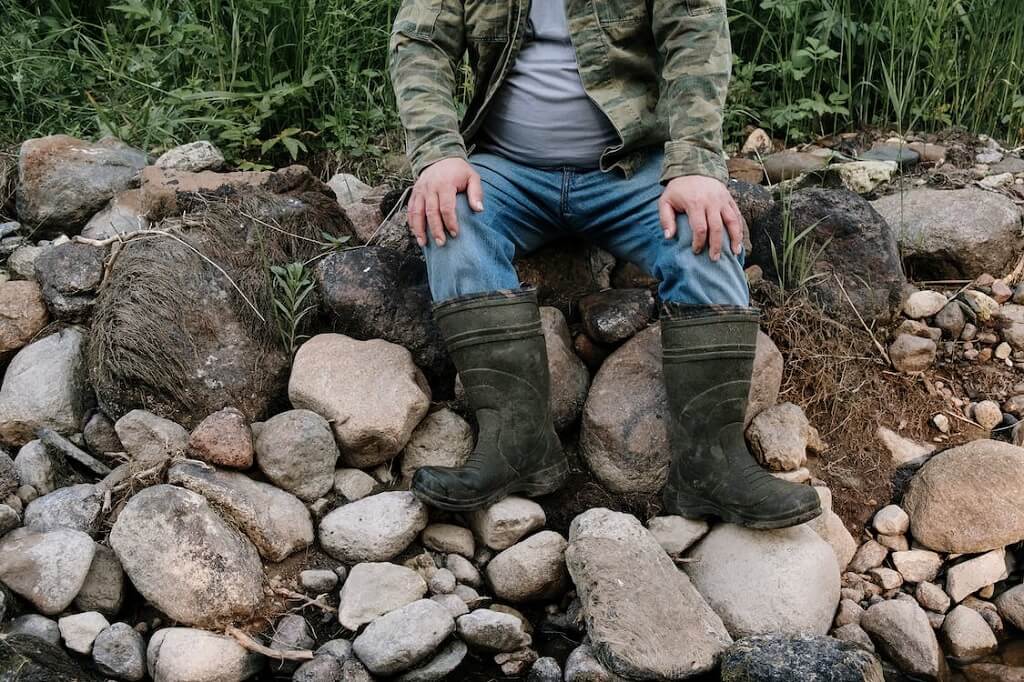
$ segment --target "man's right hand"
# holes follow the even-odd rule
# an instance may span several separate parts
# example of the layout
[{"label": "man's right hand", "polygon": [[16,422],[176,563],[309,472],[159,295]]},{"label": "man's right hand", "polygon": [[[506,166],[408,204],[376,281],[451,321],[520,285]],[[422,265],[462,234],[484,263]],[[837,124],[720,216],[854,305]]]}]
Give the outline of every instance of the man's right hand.
[{"label": "man's right hand", "polygon": [[422,171],[414,186],[408,208],[410,228],[420,248],[427,245],[427,229],[437,246],[443,246],[446,240],[446,231],[453,237],[457,236],[459,229],[456,211],[456,198],[459,193],[466,192],[470,207],[477,212],[483,211],[483,191],[480,177],[466,160],[459,158],[450,158],[433,163]]}]

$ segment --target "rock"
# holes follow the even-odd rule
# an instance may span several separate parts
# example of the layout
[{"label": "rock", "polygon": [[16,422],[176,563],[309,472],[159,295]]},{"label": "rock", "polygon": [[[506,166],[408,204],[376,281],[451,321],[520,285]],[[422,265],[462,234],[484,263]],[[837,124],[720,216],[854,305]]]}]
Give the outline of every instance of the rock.
[{"label": "rock", "polygon": [[433,682],[450,679],[450,675],[455,671],[465,658],[468,651],[466,644],[457,639],[452,639],[438,651],[426,664],[408,671],[395,678],[395,682]]},{"label": "rock", "polygon": [[877,659],[857,645],[818,635],[791,635],[769,634],[744,638],[733,644],[722,657],[721,682],[788,682],[792,680],[807,682],[883,682],[882,667]]},{"label": "rock", "polygon": [[920,142],[907,143],[907,148],[915,152],[919,155],[921,161],[927,163],[942,164],[946,159],[946,147],[936,144]]},{"label": "rock", "polygon": [[961,605],[956,607],[947,614],[942,626],[942,635],[946,650],[951,656],[961,662],[972,662],[994,652],[998,646],[996,638],[986,621],[977,611]]},{"label": "rock", "polygon": [[59,489],[35,499],[26,507],[24,515],[24,525],[33,531],[44,532],[61,528],[67,528],[84,532],[91,535],[99,531],[103,493],[97,486],[89,484],[80,484]]},{"label": "rock", "polygon": [[872,202],[875,209],[888,221],[898,238],[905,261],[916,279],[969,279],[986,272],[1007,272],[1013,267],[1014,255],[1024,244],[1020,235],[1021,211],[1007,197],[977,188],[953,190],[939,190],[927,188],[914,188],[902,193],[897,193]]},{"label": "rock", "polygon": [[511,496],[482,509],[469,514],[469,524],[478,539],[484,544],[494,550],[499,551],[509,548],[534,531],[544,527],[547,518],[542,507],[534,501],[519,497]]},{"label": "rock", "polygon": [[935,449],[934,445],[918,443],[902,436],[881,425],[876,432],[876,435],[889,452],[895,465],[899,466],[913,461],[926,459]]},{"label": "rock", "polygon": [[73,661],[61,647],[30,635],[22,634],[8,635],[2,639],[3,645],[0,649],[0,679],[16,682],[53,682],[57,680],[64,682],[102,682],[102,678],[83,668],[79,662]]},{"label": "rock", "polygon": [[122,509],[110,533],[110,543],[132,583],[141,595],[173,619],[189,625],[213,625],[223,620],[250,617],[263,599],[263,568],[256,549],[243,535],[220,518],[201,495],[171,485],[157,485],[137,493]]},{"label": "rock", "polygon": [[151,224],[142,207],[140,190],[130,189],[119,193],[112,197],[105,207],[90,218],[81,231],[81,235],[87,239],[102,240],[107,239],[120,235],[125,236],[138,231],[149,229]]},{"label": "rock", "polygon": [[168,483],[180,486],[203,496],[224,517],[245,534],[264,558],[272,562],[279,562],[296,552],[309,547],[315,539],[313,526],[309,512],[300,499],[274,486],[253,480],[241,473],[218,470],[195,460],[183,460],[174,464],[167,473]]},{"label": "rock", "polygon": [[832,633],[832,636],[839,641],[848,642],[853,644],[868,652],[874,653],[875,647],[868,634],[857,624],[850,623],[835,629]]},{"label": "rock", "polygon": [[427,509],[412,493],[393,491],[377,494],[335,509],[321,521],[319,536],[321,545],[328,554],[345,563],[376,562],[389,561],[403,551],[427,525]]},{"label": "rock", "polygon": [[26,635],[37,638],[54,645],[59,645],[61,640],[59,629],[56,621],[37,614],[27,614],[13,619],[2,628],[2,635]]},{"label": "rock", "polygon": [[861,621],[861,627],[868,632],[886,656],[897,664],[901,671],[929,680],[943,680],[947,671],[944,657],[926,614],[915,602],[903,600],[890,600],[877,603],[868,608]]},{"label": "rock", "polygon": [[832,548],[810,529],[802,526],[776,531],[754,531],[730,525],[721,525],[712,530],[691,552],[684,568],[696,587],[723,621],[734,638],[769,632],[826,634],[836,606],[839,600],[840,583],[838,566]]},{"label": "rock", "polygon": [[905,535],[892,535],[878,534],[876,537],[878,543],[890,550],[897,551],[906,551],[910,549],[909,542]]},{"label": "rock", "polygon": [[372,191],[372,187],[364,183],[355,176],[347,173],[339,173],[331,177],[327,182],[328,185],[335,194],[340,205],[344,206],[350,204],[360,201]]},{"label": "rock", "polygon": [[[823,501],[823,513],[818,517],[807,524],[811,528],[824,540],[830,545],[836,558],[840,571],[844,571],[851,562],[858,548],[856,542],[840,517],[831,510],[831,502],[829,498],[827,509]],[[816,490],[820,492],[823,488],[816,486]]]},{"label": "rock", "polygon": [[0,358],[5,358],[26,345],[45,327],[49,320],[49,314],[39,284],[33,281],[5,281],[0,284]]},{"label": "rock", "polygon": [[764,171],[762,166],[758,161],[739,157],[730,157],[726,163],[730,179],[741,180],[746,182],[758,184],[762,182],[764,178]]},{"label": "rock", "polygon": [[474,447],[474,439],[471,427],[463,418],[445,407],[427,415],[413,431],[409,441],[402,452],[401,465],[402,479],[410,481],[417,468],[425,466],[460,467],[466,462]]},{"label": "rock", "polygon": [[913,550],[892,552],[892,563],[905,581],[912,583],[930,582],[935,579],[943,563],[942,558],[936,553],[926,550]]},{"label": "rock", "polygon": [[96,612],[86,612],[63,617],[58,620],[58,627],[66,647],[79,654],[87,655],[91,653],[94,641],[99,633],[110,626],[109,622],[103,615]]},{"label": "rock", "polygon": [[962,562],[948,568],[946,574],[946,591],[954,603],[958,603],[979,590],[1006,578],[1008,574],[1005,550],[1001,548]]},{"label": "rock", "polygon": [[35,261],[42,252],[44,247],[29,245],[23,245],[16,248],[10,255],[7,260],[7,267],[13,280],[35,280]]},{"label": "rock", "polygon": [[993,299],[984,293],[978,290],[968,289],[960,294],[961,298],[966,301],[970,309],[973,310],[979,320],[986,322],[992,320],[998,316],[1001,312],[999,304]]},{"label": "rock", "polygon": [[904,534],[908,531],[910,523],[910,518],[902,508],[897,505],[888,505],[877,512],[874,517],[872,523],[877,532],[890,535],[897,535]]},{"label": "rock", "polygon": [[891,160],[862,160],[831,165],[827,171],[835,176],[841,186],[858,194],[868,194],[892,179],[899,166]]},{"label": "rock", "polygon": [[447,554],[452,553],[459,554],[468,558],[472,558],[475,552],[475,545],[472,531],[464,527],[451,524],[438,523],[429,525],[424,529],[421,539],[423,545],[430,550]]},{"label": "rock", "polygon": [[567,544],[565,538],[553,531],[541,531],[499,553],[487,564],[486,575],[496,597],[503,600],[516,603],[553,598],[560,594],[567,578],[564,555]]},{"label": "rock", "polygon": [[771,183],[775,184],[787,180],[794,179],[806,172],[818,170],[824,168],[828,165],[828,159],[819,155],[791,150],[785,150],[767,155],[762,160],[766,175]]},{"label": "rock", "polygon": [[83,429],[83,437],[89,450],[95,453],[103,454],[126,451],[117,434],[112,420],[97,409],[88,419]]},{"label": "rock", "polygon": [[[613,353],[604,363],[595,378],[584,409],[580,438],[581,454],[600,483],[613,493],[650,494],[659,491],[666,481],[670,455],[665,421],[667,417],[667,400],[662,376],[660,330],[658,326],[653,326],[639,333]],[[748,421],[766,407],[775,404],[782,375],[782,357],[767,335],[759,333],[748,415]]]},{"label": "rock", "polygon": [[475,588],[481,587],[483,582],[479,572],[473,564],[460,555],[450,554],[446,557],[445,564],[446,568],[451,571],[456,578],[458,582]]},{"label": "rock", "polygon": [[564,678],[566,682],[625,682],[623,678],[607,670],[604,666],[596,657],[592,648],[587,645],[581,645],[571,652],[566,662]]},{"label": "rock", "polygon": [[[679,571],[654,537],[634,517],[604,509],[592,509],[577,517],[571,524],[566,563],[576,587],[591,644],[602,664],[618,675],[635,679],[679,679],[714,669],[720,653],[732,642],[725,627],[684,574]],[[566,666],[566,680],[615,679],[579,676],[571,656]]]},{"label": "rock", "polygon": [[845,598],[840,601],[834,621],[835,628],[851,623],[859,623],[865,610],[855,601],[849,598]]},{"label": "rock", "polygon": [[744,245],[749,253],[749,231],[756,228],[764,217],[769,214],[775,204],[775,200],[771,190],[763,186],[735,179],[731,179],[728,184],[729,191],[737,205],[746,224],[744,238]]},{"label": "rock", "polygon": [[[283,652],[311,650],[316,644],[310,628],[303,616],[292,614],[284,616],[278,620],[271,638],[270,649]],[[274,664],[273,668],[278,672],[293,672],[299,665],[294,662],[281,661]]]},{"label": "rock", "polygon": [[320,594],[331,592],[336,588],[339,582],[339,575],[330,569],[311,569],[302,571],[299,575],[299,580],[303,589],[311,593]]},{"label": "rock", "polygon": [[116,679],[132,682],[142,680],[146,673],[146,647],[142,635],[126,623],[114,623],[96,636],[92,649],[92,657],[100,672]]},{"label": "rock", "polygon": [[812,278],[805,283],[812,299],[828,314],[859,327],[858,315],[868,324],[889,322],[901,307],[905,281],[896,236],[884,218],[864,199],[848,190],[810,188],[794,191],[786,202],[777,203],[761,223],[751,230],[752,247],[748,261],[763,268],[765,277],[774,281],[778,277],[776,261],[772,256],[772,244],[776,253],[781,253],[784,232],[787,225],[798,234],[808,231],[800,243],[818,257],[807,274]]},{"label": "rock", "polygon": [[652,293],[646,289],[610,289],[585,296],[579,302],[579,310],[583,323],[583,327],[588,336],[598,342],[612,345],[617,344],[629,338],[649,324],[655,316],[655,302]]},{"label": "rock", "polygon": [[934,363],[937,351],[937,345],[933,340],[904,333],[898,335],[896,339],[889,347],[889,356],[894,366],[898,371],[906,373],[920,372],[927,369]]},{"label": "rock", "polygon": [[948,301],[945,295],[936,291],[924,290],[926,291],[916,291],[907,298],[903,305],[903,311],[906,316],[912,319],[918,320],[933,317],[941,311],[948,305]]},{"label": "rock", "polygon": [[294,407],[310,409],[331,421],[346,464],[356,468],[369,468],[388,461],[406,445],[414,428],[426,414],[430,403],[430,391],[422,375],[413,363],[408,350],[382,340],[358,341],[339,334],[320,334],[307,341],[296,355],[289,384],[289,397]]},{"label": "rock", "polygon": [[942,614],[946,612],[949,608],[951,601],[949,597],[942,588],[935,584],[930,582],[920,582],[915,591],[915,597],[921,606],[933,612]]},{"label": "rock", "polygon": [[14,494],[20,486],[18,472],[15,464],[6,451],[0,450],[0,499],[5,499]]},{"label": "rock", "polygon": [[526,678],[527,682],[563,682],[562,670],[556,659],[549,657],[542,657],[537,660],[531,668]]},{"label": "rock", "polygon": [[925,464],[909,483],[902,505],[909,514],[915,539],[926,547],[941,552],[980,553],[1024,540],[1024,509],[1016,502],[1024,492],[1024,449],[992,440],[979,440],[944,451]]},{"label": "rock", "polygon": [[154,164],[157,168],[180,171],[195,172],[207,170],[219,170],[224,164],[225,160],[223,154],[210,142],[202,140],[188,143],[170,149],[157,158]]},{"label": "rock", "polygon": [[425,599],[414,602],[387,614],[371,623],[353,642],[353,651],[362,663],[375,675],[389,676],[408,670],[428,658],[455,629],[455,621],[446,608],[434,601]]},{"label": "rock", "polygon": [[963,667],[961,671],[969,682],[1024,682],[1024,675],[1019,667],[990,663],[975,663]]},{"label": "rock", "polygon": [[253,437],[245,416],[241,411],[233,408],[226,408],[212,414],[201,422],[190,434],[188,444],[188,452],[194,458],[210,464],[237,469],[248,469],[253,465],[254,451]]},{"label": "rock", "polygon": [[882,590],[887,592],[899,588],[903,582],[902,576],[896,571],[892,569],[883,567],[878,567],[869,570],[868,574],[874,582],[882,588]]},{"label": "rock", "polygon": [[974,420],[978,422],[984,429],[991,431],[1002,422],[1003,415],[998,403],[988,400],[977,403],[974,407],[973,414]]},{"label": "rock", "polygon": [[572,239],[563,239],[554,241],[528,255],[516,258],[513,262],[521,282],[527,282],[536,287],[540,306],[555,306],[568,318],[576,301],[584,295],[609,288],[611,272],[615,264],[615,258],[598,247]]},{"label": "rock", "polygon": [[329,682],[345,680],[344,661],[329,655],[324,654],[315,656],[298,667],[291,678],[293,682]]},{"label": "rock", "polygon": [[774,471],[794,471],[805,465],[808,446],[820,450],[820,440],[817,430],[811,426],[802,409],[795,404],[786,402],[767,408],[755,417],[747,430],[747,438],[755,455],[762,464]]},{"label": "rock", "polygon": [[307,502],[315,500],[328,492],[334,484],[334,469],[339,453],[329,423],[317,413],[303,409],[283,412],[267,420],[260,429],[254,444],[257,464],[271,482]]},{"label": "rock", "polygon": [[247,651],[232,638],[201,630],[179,627],[159,629],[150,640],[147,651],[147,669],[155,682],[239,682],[250,678],[262,669],[264,663],[258,655]]},{"label": "rock", "polygon": [[883,546],[879,543],[873,540],[869,540],[860,546],[854,556],[847,570],[857,573],[865,573],[870,569],[880,566],[888,554],[888,549]]},{"label": "rock", "polygon": [[872,145],[872,148],[863,154],[861,158],[871,160],[877,162],[887,162],[892,163],[901,168],[907,168],[915,165],[920,161],[920,157],[918,153],[902,142],[897,143],[877,142]]},{"label": "rock", "polygon": [[16,199],[19,218],[22,222],[43,229],[37,233],[40,237],[59,232],[76,232],[117,193],[128,188],[147,162],[146,153],[129,147],[114,138],[105,138],[97,143],[89,143],[63,134],[26,140],[20,147]]},{"label": "rock", "polygon": [[339,610],[339,622],[347,629],[354,632],[364,625],[379,617],[420,599],[426,595],[427,585],[421,576],[409,568],[388,563],[360,563],[353,567],[341,590]]},{"label": "rock", "polygon": [[377,482],[373,477],[359,469],[343,469],[336,470],[334,477],[334,490],[349,501],[355,501],[370,495],[377,486]]},{"label": "rock", "polygon": [[6,504],[0,504],[0,537],[2,537],[10,531],[21,525],[21,518],[16,510]]},{"label": "rock", "polygon": [[680,516],[663,516],[650,519],[647,525],[649,531],[668,554],[673,557],[678,557],[708,532],[709,528],[707,521],[686,519]]},{"label": "rock", "polygon": [[421,258],[380,246],[365,246],[333,252],[317,264],[315,270],[324,312],[333,322],[333,330],[357,340],[381,339],[404,347],[410,352],[415,363],[433,377],[451,376],[451,365],[441,333],[433,318],[425,266]]},{"label": "rock", "polygon": [[432,595],[453,593],[458,584],[455,576],[448,568],[438,569],[430,579],[428,583],[428,588]]},{"label": "rock", "polygon": [[0,540],[0,582],[33,604],[38,611],[46,615],[54,615],[62,612],[70,605],[81,589],[85,581],[95,554],[95,547],[91,538],[83,532],[68,529],[59,529],[47,532],[31,532],[11,534]]},{"label": "rock", "polygon": [[1018,585],[1002,593],[995,599],[995,603],[998,609],[999,614],[1019,629],[1024,629],[1024,585]]},{"label": "rock", "polygon": [[177,423],[143,410],[133,410],[115,421],[115,430],[125,449],[134,460],[149,462],[158,462],[184,453],[187,447],[189,433]]},{"label": "rock", "polygon": [[942,329],[947,338],[956,339],[960,338],[966,325],[966,320],[963,309],[959,303],[955,301],[951,301],[945,305],[942,309],[935,317],[935,325]]},{"label": "rock", "polygon": [[590,375],[581,359],[573,350],[573,344],[565,318],[559,309],[548,306],[540,307],[541,320],[548,360],[551,388],[550,392],[552,416],[556,427],[560,432],[567,429],[577,422],[583,409],[590,385]]},{"label": "rock", "polygon": [[21,349],[8,365],[0,392],[0,443],[19,446],[33,439],[37,430],[45,426],[65,435],[80,429],[88,398],[84,354],[85,339],[79,329],[67,328],[33,342]]},{"label": "rock", "polygon": [[35,271],[48,307],[54,318],[69,322],[84,322],[90,317],[95,300],[95,295],[102,281],[105,267],[106,249],[75,242],[65,242],[45,249],[35,261]]},{"label": "rock", "polygon": [[75,606],[82,611],[96,611],[112,618],[120,611],[125,598],[126,586],[124,571],[115,553],[110,548],[96,543],[95,553],[85,581],[74,602]]},{"label": "rock", "polygon": [[515,616],[488,609],[478,609],[470,613],[459,617],[457,621],[457,630],[460,637],[468,644],[474,648],[489,652],[512,652],[531,645],[532,637],[524,630],[522,621]]}]

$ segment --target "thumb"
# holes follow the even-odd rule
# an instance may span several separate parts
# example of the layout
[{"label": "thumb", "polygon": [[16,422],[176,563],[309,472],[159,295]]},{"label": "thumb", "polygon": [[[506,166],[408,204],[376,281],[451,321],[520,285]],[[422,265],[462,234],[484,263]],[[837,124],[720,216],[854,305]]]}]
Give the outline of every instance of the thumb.
[{"label": "thumb", "polygon": [[483,190],[480,176],[475,172],[471,174],[468,185],[467,196],[470,206],[474,211],[479,212],[483,211]]}]

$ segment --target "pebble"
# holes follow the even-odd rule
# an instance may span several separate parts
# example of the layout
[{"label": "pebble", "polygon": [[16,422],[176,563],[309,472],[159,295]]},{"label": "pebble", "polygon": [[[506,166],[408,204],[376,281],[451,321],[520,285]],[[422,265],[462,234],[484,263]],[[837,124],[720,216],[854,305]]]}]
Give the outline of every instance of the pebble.
[{"label": "pebble", "polygon": [[905,551],[909,549],[909,541],[905,535],[889,535],[879,534],[876,539],[879,544],[893,551]]},{"label": "pebble", "polygon": [[596,657],[591,647],[587,645],[581,645],[572,651],[566,661],[564,675],[565,682],[625,682],[625,680],[609,671],[604,666]]},{"label": "pebble", "polygon": [[448,609],[454,619],[469,612],[469,608],[466,602],[456,594],[440,594],[432,596],[431,599]]},{"label": "pebble", "polygon": [[443,408],[427,415],[414,430],[402,453],[401,472],[403,480],[410,481],[416,470],[422,466],[459,467],[465,463],[474,448],[474,439],[472,429],[466,420],[447,408]]},{"label": "pebble", "polygon": [[58,529],[48,532],[10,533],[0,541],[0,579],[6,586],[32,603],[36,609],[45,615],[55,615],[64,611],[73,601],[83,586],[95,554],[95,542],[83,532],[67,529]]},{"label": "pebble", "polygon": [[870,637],[863,628],[856,624],[851,623],[837,628],[832,632],[832,636],[841,641],[849,642],[855,644],[865,650],[872,653],[876,650]]},{"label": "pebble", "polygon": [[421,541],[427,549],[446,554],[454,553],[471,559],[475,553],[475,543],[472,531],[464,527],[451,524],[438,523],[427,526],[422,532]]},{"label": "pebble", "polygon": [[509,548],[530,533],[544,527],[547,518],[542,507],[534,501],[512,496],[481,510],[473,512],[469,515],[469,523],[475,535],[486,546],[498,551]]},{"label": "pebble", "polygon": [[457,630],[460,637],[473,648],[491,652],[512,652],[531,645],[532,638],[524,629],[520,619],[512,615],[488,609],[478,609],[457,619]]},{"label": "pebble", "polygon": [[330,425],[324,418],[310,410],[296,409],[277,414],[262,424],[254,442],[256,462],[270,482],[307,502],[312,502],[328,493],[334,485],[335,465],[340,456]]},{"label": "pebble", "polygon": [[932,416],[931,421],[935,428],[942,433],[949,433],[950,429],[950,423],[948,417],[944,414],[939,413]]},{"label": "pebble", "polygon": [[440,569],[428,580],[428,588],[431,594],[435,595],[444,594],[450,594],[454,591],[457,584],[455,575],[449,569]]},{"label": "pebble", "polygon": [[474,588],[478,588],[482,586],[482,578],[477,568],[467,559],[461,555],[453,554],[448,554],[445,560],[445,565],[447,569],[453,573],[458,583],[470,586]]},{"label": "pebble", "polygon": [[99,633],[93,642],[92,657],[100,672],[105,675],[130,682],[134,682],[144,679],[146,672],[146,647],[142,635],[128,624],[120,622],[113,624]]},{"label": "pebble", "polygon": [[888,505],[877,512],[873,519],[873,526],[877,532],[889,535],[902,535],[908,531],[910,523],[909,517],[905,511],[897,505]]},{"label": "pebble", "polygon": [[321,594],[333,591],[337,586],[339,582],[339,576],[335,571],[327,569],[313,569],[302,571],[299,576],[299,580],[303,589],[314,594]]},{"label": "pebble", "polygon": [[894,590],[900,587],[903,583],[903,577],[895,570],[883,567],[877,567],[869,570],[868,573],[883,590]]},{"label": "pebble", "polygon": [[63,617],[58,620],[58,627],[65,646],[76,653],[87,655],[91,653],[94,641],[99,633],[111,625],[102,614],[95,612],[87,612]]},{"label": "pebble", "polygon": [[849,599],[841,599],[834,621],[834,627],[841,627],[846,624],[853,623],[859,624],[861,618],[865,610],[856,602]]},{"label": "pebble", "polygon": [[97,611],[111,618],[121,610],[127,591],[127,580],[121,564],[114,551],[106,546],[96,543],[94,556],[84,583],[74,601],[74,606],[83,611]]},{"label": "pebble", "polygon": [[567,545],[565,538],[553,531],[541,531],[499,553],[487,564],[486,575],[496,597],[515,603],[556,597],[568,581],[564,556]]},{"label": "pebble", "polygon": [[889,348],[889,356],[894,366],[898,371],[906,373],[914,373],[926,370],[933,364],[937,351],[937,344],[930,339],[904,333],[898,335]]}]

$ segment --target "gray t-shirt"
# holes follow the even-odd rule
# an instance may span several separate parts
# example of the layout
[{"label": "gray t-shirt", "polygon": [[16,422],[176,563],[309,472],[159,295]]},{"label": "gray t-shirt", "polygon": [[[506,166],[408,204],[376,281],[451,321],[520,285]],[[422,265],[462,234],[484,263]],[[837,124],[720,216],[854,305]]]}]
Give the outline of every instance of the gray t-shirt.
[{"label": "gray t-shirt", "polygon": [[536,167],[574,166],[595,169],[605,148],[619,144],[618,134],[608,119],[586,93],[579,74],[575,51],[571,41],[563,0],[533,0],[529,18],[528,34],[516,61],[491,106],[479,139],[481,149]]}]

